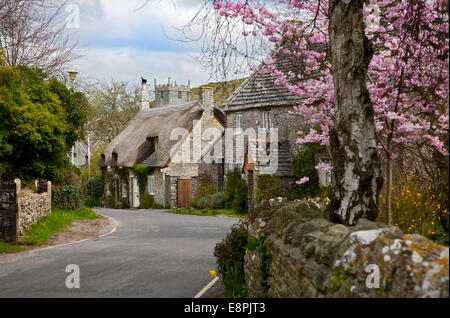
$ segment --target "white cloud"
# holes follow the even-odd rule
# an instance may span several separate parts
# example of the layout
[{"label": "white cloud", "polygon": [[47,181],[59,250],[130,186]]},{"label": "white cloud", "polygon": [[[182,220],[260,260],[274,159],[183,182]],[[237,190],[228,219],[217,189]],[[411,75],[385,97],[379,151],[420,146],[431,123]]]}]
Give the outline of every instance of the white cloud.
[{"label": "white cloud", "polygon": [[137,10],[146,0],[74,0],[80,9],[80,28],[74,31],[84,57],[72,66],[84,77],[107,80],[111,79],[131,81],[139,81],[140,76],[144,76],[153,82],[153,78],[157,78],[158,82],[166,81],[169,75],[179,83],[183,83],[190,79],[193,86],[203,84],[209,79],[209,73],[202,72],[200,64],[193,57],[199,54],[201,47],[201,43],[182,43],[168,39],[164,32],[171,37],[178,38],[182,35],[173,28],[181,27],[191,19],[197,11],[200,1],[175,1],[175,7],[170,0],[151,1],[143,8]]},{"label": "white cloud", "polygon": [[209,81],[209,72],[202,72],[200,65],[193,58],[194,52],[156,52],[139,50],[132,47],[121,47],[123,48],[109,49],[98,48],[96,49],[90,49],[85,52],[85,58],[79,61],[76,66],[86,78],[100,80],[121,80],[139,83],[141,75],[148,80],[152,84],[155,77],[158,83],[165,83],[169,76],[181,84],[187,84],[187,80],[191,80],[191,86],[198,86]]}]

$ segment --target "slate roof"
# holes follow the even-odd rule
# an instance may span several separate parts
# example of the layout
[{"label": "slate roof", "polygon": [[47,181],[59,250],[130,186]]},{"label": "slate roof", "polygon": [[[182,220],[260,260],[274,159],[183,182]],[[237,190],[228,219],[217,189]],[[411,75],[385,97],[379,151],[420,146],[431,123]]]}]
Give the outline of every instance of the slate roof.
[{"label": "slate roof", "polygon": [[[137,163],[141,163],[150,167],[165,167],[171,157],[171,149],[179,140],[170,140],[171,131],[175,128],[181,127],[189,131],[193,125],[193,121],[200,118],[204,111],[203,107],[199,101],[195,101],[181,105],[172,105],[142,110],[130,121],[128,125],[120,134],[115,137],[102,153],[102,158],[99,163],[100,166],[132,167]],[[151,153],[149,149],[147,138],[156,138],[157,142],[155,151]],[[214,108],[214,113],[216,118],[223,123],[225,117],[222,111],[218,108]]]},{"label": "slate roof", "polygon": [[256,170],[259,175],[268,174],[274,174],[280,176],[295,176],[291,168],[290,160],[289,155],[289,147],[287,143],[279,143],[277,148],[269,155],[270,161],[273,158],[277,157],[276,168],[275,174],[270,167],[270,163],[262,164],[259,163],[260,159],[267,156],[266,154],[261,154],[257,147],[256,143],[250,141],[249,145],[251,158],[250,156],[249,161],[254,162]]},{"label": "slate roof", "polygon": [[[299,103],[304,98],[292,94],[285,86],[281,85],[275,84],[276,77],[268,73],[256,72],[241,84],[226,101],[224,111],[226,112],[260,107],[283,106],[293,106]],[[300,58],[290,54],[288,55],[283,53],[283,49],[275,50],[271,55],[275,62],[276,68],[285,74],[291,71],[296,75],[301,73],[304,68],[304,63]],[[292,40],[287,40],[280,45],[292,52],[296,51]],[[326,51],[326,46],[319,44],[309,44],[308,46],[318,51]],[[262,63],[259,69],[263,67]]]}]

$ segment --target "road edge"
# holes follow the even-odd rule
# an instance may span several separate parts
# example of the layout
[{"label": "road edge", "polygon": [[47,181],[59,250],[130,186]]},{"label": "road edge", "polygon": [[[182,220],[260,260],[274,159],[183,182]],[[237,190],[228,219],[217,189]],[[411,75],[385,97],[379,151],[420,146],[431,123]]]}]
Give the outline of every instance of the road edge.
[{"label": "road edge", "polygon": [[80,240],[61,244],[39,248],[34,249],[26,251],[20,252],[18,253],[28,252],[32,253],[33,252],[45,250],[64,246],[70,245],[87,241],[92,239],[99,238],[109,235],[115,232],[117,228],[118,224],[117,220],[110,216],[108,216],[98,213],[100,216],[108,218],[114,222],[114,225],[111,231],[108,233]]},{"label": "road edge", "polygon": [[209,290],[219,279],[219,277],[216,277],[211,281],[201,290],[193,297],[195,298],[199,298]]}]

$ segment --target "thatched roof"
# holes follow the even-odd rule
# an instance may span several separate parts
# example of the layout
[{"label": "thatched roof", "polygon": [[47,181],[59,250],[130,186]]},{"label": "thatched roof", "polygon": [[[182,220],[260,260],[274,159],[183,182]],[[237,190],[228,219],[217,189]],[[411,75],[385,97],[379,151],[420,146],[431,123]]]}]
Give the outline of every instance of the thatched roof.
[{"label": "thatched roof", "polygon": [[[172,130],[179,127],[190,130],[193,125],[193,120],[200,119],[204,109],[198,100],[182,105],[173,105],[142,110],[131,120],[126,128],[117,136],[112,141],[105,149],[102,153],[102,158],[99,163],[100,166],[125,167],[132,167],[137,163],[141,163],[151,167],[165,167],[170,158],[170,150],[179,140],[170,140],[170,135]],[[219,121],[224,122],[224,116],[223,112],[215,108],[214,113]]]}]

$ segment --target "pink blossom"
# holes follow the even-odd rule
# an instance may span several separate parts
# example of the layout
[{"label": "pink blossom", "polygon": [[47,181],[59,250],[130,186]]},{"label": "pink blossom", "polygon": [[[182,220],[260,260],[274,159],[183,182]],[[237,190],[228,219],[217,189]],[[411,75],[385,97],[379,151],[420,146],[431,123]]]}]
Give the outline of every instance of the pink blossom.
[{"label": "pink blossom", "polygon": [[295,183],[300,185],[305,183],[309,181],[309,177],[304,177],[299,180]]}]

